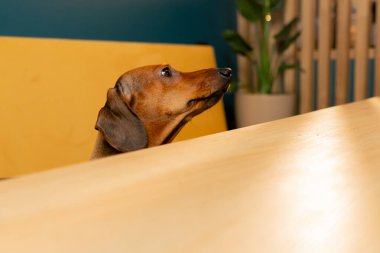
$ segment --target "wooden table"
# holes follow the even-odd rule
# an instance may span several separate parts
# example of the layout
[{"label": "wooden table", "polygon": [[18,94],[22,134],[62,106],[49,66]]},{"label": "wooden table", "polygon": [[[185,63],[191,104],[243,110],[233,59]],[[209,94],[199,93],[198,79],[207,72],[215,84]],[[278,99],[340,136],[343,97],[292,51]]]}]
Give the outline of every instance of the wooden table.
[{"label": "wooden table", "polygon": [[32,175],[0,183],[0,251],[5,253],[84,252],[98,253],[139,252],[243,252],[306,252],[380,252],[380,98],[373,98],[365,101],[323,110],[287,119],[114,157]]}]

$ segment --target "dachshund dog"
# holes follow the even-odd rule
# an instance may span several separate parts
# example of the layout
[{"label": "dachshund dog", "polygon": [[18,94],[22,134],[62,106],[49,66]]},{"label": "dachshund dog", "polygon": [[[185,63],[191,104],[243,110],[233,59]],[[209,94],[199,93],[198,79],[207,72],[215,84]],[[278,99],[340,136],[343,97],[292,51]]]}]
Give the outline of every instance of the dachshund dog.
[{"label": "dachshund dog", "polygon": [[91,158],[93,159],[136,150],[168,143],[175,137],[184,125],[197,115],[216,104],[225,93],[231,81],[232,72],[230,68],[212,69],[207,69],[186,73],[178,71],[168,65],[153,65],[138,68],[127,72],[120,77],[116,83],[115,87],[108,90],[106,104],[99,112],[95,128],[99,133]]}]

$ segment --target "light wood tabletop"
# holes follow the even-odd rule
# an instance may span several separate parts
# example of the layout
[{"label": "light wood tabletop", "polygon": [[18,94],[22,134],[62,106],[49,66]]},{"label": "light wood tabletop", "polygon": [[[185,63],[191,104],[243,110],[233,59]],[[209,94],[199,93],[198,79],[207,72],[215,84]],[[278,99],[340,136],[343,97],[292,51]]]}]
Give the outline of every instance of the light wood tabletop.
[{"label": "light wood tabletop", "polygon": [[134,252],[243,252],[320,252],[380,252],[380,98],[373,98],[364,101],[322,110],[282,120],[104,159],[0,182],[0,251],[5,253],[32,252],[74,253],[79,252],[103,253]]}]

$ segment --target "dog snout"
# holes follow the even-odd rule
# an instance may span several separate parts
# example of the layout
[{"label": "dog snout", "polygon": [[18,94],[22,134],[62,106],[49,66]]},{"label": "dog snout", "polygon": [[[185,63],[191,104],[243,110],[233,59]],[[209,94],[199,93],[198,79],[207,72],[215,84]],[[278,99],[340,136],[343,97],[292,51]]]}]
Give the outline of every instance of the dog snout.
[{"label": "dog snout", "polygon": [[229,68],[221,68],[217,70],[219,71],[218,72],[221,77],[226,79],[230,79],[232,76],[232,70]]}]

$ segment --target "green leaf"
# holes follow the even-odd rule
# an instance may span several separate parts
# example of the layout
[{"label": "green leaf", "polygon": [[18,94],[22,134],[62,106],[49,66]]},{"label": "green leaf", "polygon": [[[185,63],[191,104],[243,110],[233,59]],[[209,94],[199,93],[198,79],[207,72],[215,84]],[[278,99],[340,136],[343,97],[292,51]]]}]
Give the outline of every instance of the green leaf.
[{"label": "green leaf", "polygon": [[289,47],[291,45],[298,39],[301,34],[301,32],[300,31],[288,39],[281,41],[280,40],[277,44],[277,49],[279,53],[282,53],[286,51]]},{"label": "green leaf", "polygon": [[293,29],[294,26],[298,23],[299,19],[300,18],[296,17],[293,19],[284,26],[274,37],[276,40],[280,40],[288,38]]},{"label": "green leaf", "polygon": [[284,2],[284,0],[271,0],[270,7],[272,10],[281,6]]},{"label": "green leaf", "polygon": [[238,90],[239,84],[237,80],[233,80],[229,86],[227,91],[228,93],[232,93]]},{"label": "green leaf", "polygon": [[265,5],[265,1],[268,1],[266,0],[250,0],[248,1],[252,2],[257,5],[261,6],[261,7]]},{"label": "green leaf", "polygon": [[231,30],[228,30],[224,32],[223,31],[222,35],[224,39],[229,45],[233,50],[235,53],[239,54],[246,55],[253,50],[251,46],[236,32]]},{"label": "green leaf", "polygon": [[239,12],[243,17],[252,22],[256,22],[257,21],[264,15],[263,12],[263,8],[262,4],[260,4],[259,0],[237,0],[237,8]]},{"label": "green leaf", "polygon": [[277,49],[279,53],[282,53],[288,49],[290,45],[294,43],[298,38],[300,36],[301,32],[297,32],[296,34],[292,35],[291,34],[293,30],[294,26],[296,26],[298,22],[299,19],[296,17],[286,24],[274,37],[276,39]]}]

